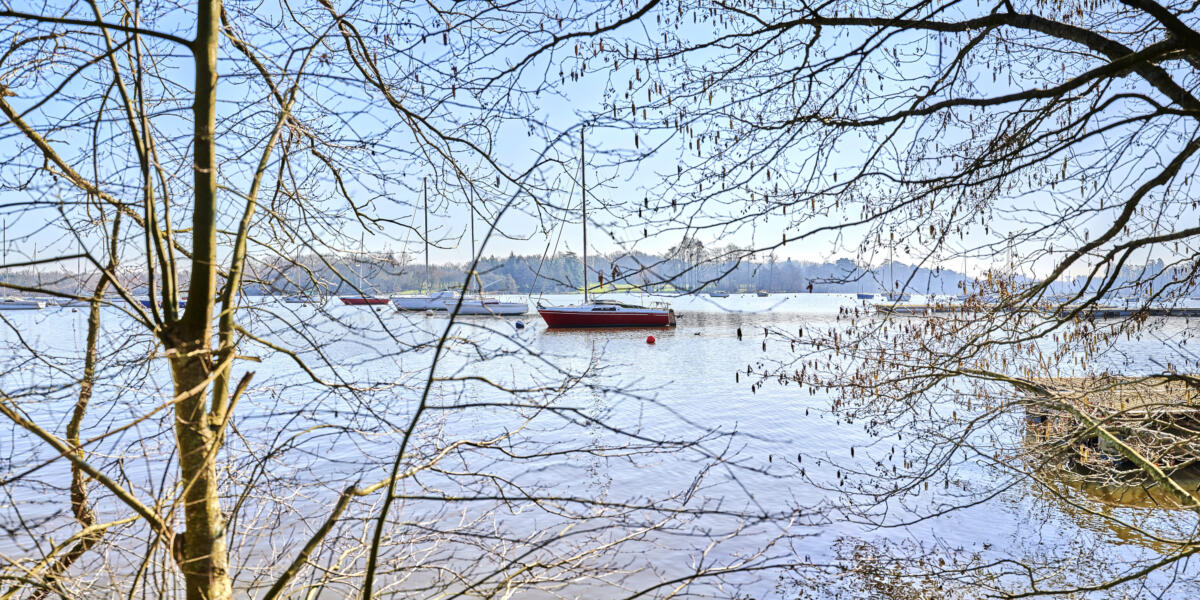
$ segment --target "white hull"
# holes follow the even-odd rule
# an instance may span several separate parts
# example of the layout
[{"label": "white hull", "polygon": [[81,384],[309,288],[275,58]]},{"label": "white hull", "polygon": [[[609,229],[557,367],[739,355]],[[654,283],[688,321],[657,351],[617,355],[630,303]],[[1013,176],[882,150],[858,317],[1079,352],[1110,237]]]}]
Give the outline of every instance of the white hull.
[{"label": "white hull", "polygon": [[446,310],[442,299],[425,296],[404,296],[390,298],[395,309],[405,311]]},{"label": "white hull", "polygon": [[[522,315],[528,313],[528,304],[523,302],[501,302],[493,300],[463,300],[458,311],[458,315]],[[444,310],[453,311],[458,301],[454,300],[444,300]]]},{"label": "white hull", "polygon": [[38,310],[46,307],[44,302],[20,300],[14,299],[2,299],[0,302],[0,310]]},{"label": "white hull", "polygon": [[406,311],[426,311],[428,310],[439,311],[447,310],[446,302],[453,303],[457,298],[457,292],[447,290],[427,295],[415,295],[395,296],[391,298],[391,302],[397,310]]}]

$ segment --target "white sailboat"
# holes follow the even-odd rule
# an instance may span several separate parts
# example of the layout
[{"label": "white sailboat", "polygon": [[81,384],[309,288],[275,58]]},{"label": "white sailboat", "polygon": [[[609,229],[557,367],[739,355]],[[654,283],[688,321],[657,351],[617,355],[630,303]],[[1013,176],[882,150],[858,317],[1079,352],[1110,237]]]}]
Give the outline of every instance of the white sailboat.
[{"label": "white sailboat", "polygon": [[[390,301],[397,311],[448,311],[446,301],[456,301],[459,295],[457,291],[451,290],[445,290],[439,292],[420,294],[411,294],[392,296]],[[424,235],[425,249],[424,253],[425,267],[425,286],[429,286],[430,276],[429,253],[428,205],[427,180],[423,178],[424,226]]]},{"label": "white sailboat", "polygon": [[[528,310],[528,304],[524,302],[505,302],[493,297],[487,297],[483,296],[484,287],[477,274],[473,272],[479,292],[474,297],[458,299],[457,295],[442,299],[441,303],[444,310],[453,312],[457,308],[457,315],[463,315],[508,316],[525,314]],[[468,196],[468,202],[470,215],[471,249],[475,250],[474,221],[474,213],[473,204]]]},{"label": "white sailboat", "polygon": [[[490,315],[501,316],[526,314],[528,310],[528,304],[524,302],[506,302],[490,297],[483,297],[476,299],[463,299],[458,309],[458,315]],[[445,310],[453,310],[458,301],[457,299],[446,299],[443,304]]]},{"label": "white sailboat", "polygon": [[0,310],[37,310],[45,308],[45,303],[40,301],[28,300],[12,297],[0,298]]},{"label": "white sailboat", "polygon": [[390,300],[396,309],[402,311],[418,311],[435,310],[440,311],[447,310],[445,302],[457,300],[458,292],[451,290],[446,290],[428,294],[393,296]]}]

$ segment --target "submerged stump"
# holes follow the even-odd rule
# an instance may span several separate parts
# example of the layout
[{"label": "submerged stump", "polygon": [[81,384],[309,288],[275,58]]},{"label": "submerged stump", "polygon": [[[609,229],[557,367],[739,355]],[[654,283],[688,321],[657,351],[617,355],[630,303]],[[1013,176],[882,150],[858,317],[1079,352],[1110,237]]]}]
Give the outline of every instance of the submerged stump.
[{"label": "submerged stump", "polygon": [[1042,448],[1068,449],[1071,459],[1091,475],[1114,483],[1124,474],[1134,478],[1140,475],[1153,475],[1155,471],[1168,474],[1186,470],[1200,470],[1200,389],[1189,382],[1186,377],[1168,376],[1133,377],[1129,376],[1096,376],[1081,378],[1047,378],[1032,381],[1049,392],[1026,407],[1026,420],[1030,441]]}]

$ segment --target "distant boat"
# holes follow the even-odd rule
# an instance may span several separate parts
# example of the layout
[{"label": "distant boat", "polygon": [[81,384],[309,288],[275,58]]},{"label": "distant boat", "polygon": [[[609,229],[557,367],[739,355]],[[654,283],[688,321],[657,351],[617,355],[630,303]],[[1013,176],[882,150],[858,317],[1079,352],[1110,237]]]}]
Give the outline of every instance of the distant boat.
[{"label": "distant boat", "polygon": [[767,297],[769,296],[769,292],[765,290],[760,290],[756,292],[757,297]]},{"label": "distant boat", "polygon": [[43,302],[10,297],[0,298],[0,310],[37,310],[45,307],[45,303]]},{"label": "distant boat", "polygon": [[[152,304],[150,299],[139,299],[139,303],[145,308],[151,308]],[[187,299],[184,299],[178,302],[178,308],[182,309],[186,307],[187,303]]]},{"label": "distant boat", "polygon": [[343,296],[338,298],[346,305],[354,306],[371,305],[385,305],[389,303],[389,299],[381,297],[346,296]]},{"label": "distant boat", "polygon": [[886,314],[907,315],[917,316],[934,314],[935,307],[924,305],[898,305],[879,303],[873,304],[877,312]]},{"label": "distant boat", "polygon": [[907,294],[903,294],[898,292],[891,292],[884,295],[885,299],[889,302],[907,302],[911,300],[911,296]]},{"label": "distant boat", "polygon": [[602,300],[589,302],[588,295],[587,268],[587,230],[585,162],[583,154],[583,132],[581,131],[580,144],[581,152],[580,177],[583,242],[583,280],[584,304],[560,307],[545,307],[538,303],[537,310],[549,328],[633,327],[662,327],[673,326],[677,323],[674,311],[663,303],[655,306],[647,307]]},{"label": "distant boat", "polygon": [[730,296],[729,292],[719,291],[714,291],[709,293],[709,296],[715,298],[726,298]]},{"label": "distant boat", "polygon": [[869,300],[874,298],[874,295],[869,293],[858,293],[857,295],[857,299],[862,300]]},{"label": "distant boat", "polygon": [[528,304],[524,302],[502,302],[494,298],[482,298],[474,300],[462,300],[460,306],[457,298],[448,298],[443,301],[443,310],[452,311],[458,304],[458,315],[521,315],[528,312]]},{"label": "distant boat", "polygon": [[455,301],[459,294],[451,289],[430,294],[394,296],[390,299],[396,310],[407,311],[424,311],[429,310],[442,311],[447,310],[446,301]]},{"label": "distant boat", "polygon": [[74,306],[76,302],[80,302],[82,306],[86,306],[90,303],[86,300],[76,300],[69,298],[54,296],[35,296],[37,297],[15,298],[20,301],[41,303],[45,307],[53,307]]},{"label": "distant boat", "polygon": [[319,302],[319,299],[315,297],[304,295],[294,295],[292,296],[287,296],[283,298],[283,302],[291,304],[300,304],[315,303]]},{"label": "distant boat", "polygon": [[[391,302],[397,311],[443,311],[447,309],[444,303],[447,300],[456,300],[459,292],[452,290],[444,290],[439,292],[424,294],[393,296]],[[425,243],[424,256],[425,270],[423,288],[428,287],[430,282],[429,247],[427,179],[423,179],[424,234],[423,238]],[[474,248],[473,213],[471,218],[472,232],[472,251]]]}]

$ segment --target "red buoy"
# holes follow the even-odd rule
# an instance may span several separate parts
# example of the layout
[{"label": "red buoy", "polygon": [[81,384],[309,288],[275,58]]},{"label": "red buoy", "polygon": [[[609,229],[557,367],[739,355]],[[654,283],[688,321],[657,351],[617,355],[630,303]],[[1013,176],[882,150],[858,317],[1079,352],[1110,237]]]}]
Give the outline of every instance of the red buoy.
[{"label": "red buoy", "polygon": [[654,344],[656,341],[655,337],[651,335],[646,338],[646,343],[649,344]]}]

